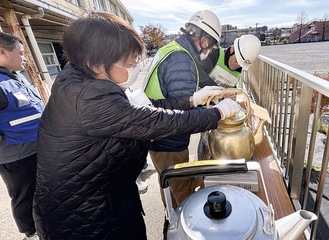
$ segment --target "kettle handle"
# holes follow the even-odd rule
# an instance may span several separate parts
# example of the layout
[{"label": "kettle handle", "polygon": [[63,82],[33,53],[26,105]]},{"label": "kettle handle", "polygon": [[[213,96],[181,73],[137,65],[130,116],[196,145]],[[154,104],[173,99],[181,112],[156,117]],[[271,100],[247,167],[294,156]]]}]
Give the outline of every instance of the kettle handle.
[{"label": "kettle handle", "polygon": [[161,172],[160,177],[160,182],[161,188],[166,188],[169,186],[169,182],[170,178],[179,177],[203,176],[209,176],[227,173],[240,172],[247,172],[248,170],[246,161],[245,157],[240,159],[228,160],[201,160],[192,162],[176,164],[177,165],[171,165]]},{"label": "kettle handle", "polygon": [[210,103],[213,99],[218,98],[222,98],[226,95],[233,94],[242,94],[244,97],[246,104],[246,117],[247,121],[249,121],[250,115],[250,108],[251,110],[250,104],[250,100],[246,92],[241,89],[233,88],[228,88],[221,91],[220,94],[216,95],[212,95],[208,97],[206,104],[206,108],[209,108]]}]

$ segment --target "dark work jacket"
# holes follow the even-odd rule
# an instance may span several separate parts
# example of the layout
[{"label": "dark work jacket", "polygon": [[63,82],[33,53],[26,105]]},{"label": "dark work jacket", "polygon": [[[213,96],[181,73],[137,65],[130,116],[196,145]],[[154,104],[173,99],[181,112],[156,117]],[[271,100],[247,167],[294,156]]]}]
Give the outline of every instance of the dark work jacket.
[{"label": "dark work jacket", "polygon": [[[176,42],[189,52],[193,59],[184,51],[177,51],[170,54],[158,67],[158,76],[162,92],[165,98],[170,99],[179,96],[191,96],[195,91],[199,89],[199,84],[197,78],[200,81],[201,66],[198,52],[192,40],[184,34],[176,39]],[[150,150],[160,152],[178,152],[187,149],[190,139],[190,135],[185,135],[181,135],[159,140],[155,140],[151,142]],[[197,69],[195,64],[195,63],[197,64]]]},{"label": "dark work jacket", "polygon": [[[194,133],[216,128],[219,119],[217,110],[201,108],[189,111],[165,110],[161,108],[149,107],[139,107],[130,103],[122,90],[113,82],[106,80],[99,80],[87,75],[67,64],[64,69],[57,77],[52,88],[52,93],[41,119],[38,135],[38,157],[36,190],[34,200],[34,215],[37,231],[41,238],[58,240],[69,239],[118,239],[123,240],[146,239],[145,226],[142,214],[142,206],[135,182],[144,165],[148,152],[150,140],[174,135]],[[189,109],[188,97],[180,97],[167,100],[157,100],[153,105],[171,108]]]},{"label": "dark work jacket", "polygon": [[[217,85],[216,82],[211,79],[208,75],[213,69],[215,67],[220,56],[220,52],[219,49],[215,49],[210,53],[206,59],[201,62],[201,68],[202,70],[200,72],[200,81],[199,85],[201,89],[202,88],[206,86],[215,86]],[[225,49],[225,56],[224,62],[227,67],[228,67],[228,63],[230,56],[231,58],[230,48],[226,48],[228,49]],[[242,72],[242,68],[239,68],[234,71]]]}]

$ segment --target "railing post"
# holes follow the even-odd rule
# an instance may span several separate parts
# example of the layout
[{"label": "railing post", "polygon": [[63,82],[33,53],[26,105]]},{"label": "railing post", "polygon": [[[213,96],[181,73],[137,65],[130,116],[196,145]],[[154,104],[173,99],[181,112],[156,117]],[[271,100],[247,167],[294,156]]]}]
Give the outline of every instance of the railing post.
[{"label": "railing post", "polygon": [[[314,211],[314,213],[318,216],[320,215],[320,211],[323,194],[324,190],[324,186],[327,174],[326,169],[328,169],[329,159],[329,142],[328,140],[329,132],[328,130],[326,137],[327,140],[326,143],[324,151],[322,164],[321,166],[322,170],[320,174],[319,181],[318,189],[316,197],[316,201]],[[312,229],[311,236],[311,240],[315,240],[316,236],[316,232],[318,227],[318,220],[314,222]]]},{"label": "railing post", "polygon": [[308,130],[309,120],[311,109],[312,92],[312,88],[306,85],[299,82],[299,86],[297,92],[297,98],[295,116],[294,130],[292,146],[292,154],[290,162],[289,173],[289,183],[288,188],[290,191],[290,197],[294,200],[298,200],[300,193],[301,188],[301,184],[303,173],[305,153],[307,137]]},{"label": "railing post", "polygon": [[[301,208],[299,198],[302,203],[303,209],[310,210],[314,207],[314,213],[318,216],[325,213],[320,211],[321,207],[329,162],[329,135],[328,131],[325,140],[325,147],[322,159],[320,176],[317,183],[316,196],[315,202],[309,202],[308,195],[311,195],[308,185],[310,180],[311,165],[315,159],[314,149],[316,142],[318,114],[315,113],[313,123],[309,122],[311,110],[312,96],[314,92],[325,97],[329,97],[329,82],[321,78],[260,55],[257,61],[250,67],[256,75],[252,77],[257,80],[247,89],[257,94],[256,103],[267,109],[270,114],[273,123],[266,125],[268,135],[273,156],[277,162],[290,198],[296,210]],[[320,218],[311,225],[311,231],[305,237],[308,239],[315,240],[317,231],[318,225],[323,219]],[[280,84],[284,83],[286,88],[275,88],[275,82],[279,81],[282,76],[281,74],[285,74]],[[303,171],[307,148],[308,148],[308,163],[305,176]],[[276,113],[285,118],[282,125],[282,120],[276,121]],[[278,99],[274,97],[278,89],[282,92]],[[309,127],[312,128],[311,138],[308,145]],[[300,193],[302,188],[304,188],[304,199],[300,199]],[[279,111],[275,111],[277,103],[280,106]],[[320,105],[320,96],[315,103]],[[277,69],[281,75],[275,74]],[[275,135],[276,128],[279,136]],[[277,147],[278,151],[276,153],[274,147]],[[283,89],[286,91],[283,97]],[[304,185],[302,180],[306,181]],[[279,153],[281,148],[282,154]],[[282,127],[282,131],[278,130]]]}]

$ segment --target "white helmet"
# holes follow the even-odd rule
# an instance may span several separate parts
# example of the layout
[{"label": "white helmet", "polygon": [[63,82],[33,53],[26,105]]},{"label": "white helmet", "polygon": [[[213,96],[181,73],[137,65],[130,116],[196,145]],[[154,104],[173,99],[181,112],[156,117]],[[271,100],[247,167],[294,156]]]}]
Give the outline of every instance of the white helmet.
[{"label": "white helmet", "polygon": [[192,15],[192,16],[185,25],[186,27],[189,23],[193,24],[198,27],[211,36],[218,42],[220,42],[221,32],[221,25],[220,21],[216,15],[212,11],[206,10],[199,10],[199,11]]},{"label": "white helmet", "polygon": [[256,60],[260,52],[261,46],[260,40],[255,36],[253,35],[244,35],[234,40],[234,49],[237,61],[239,65],[243,68],[248,68],[251,64],[253,62]]}]

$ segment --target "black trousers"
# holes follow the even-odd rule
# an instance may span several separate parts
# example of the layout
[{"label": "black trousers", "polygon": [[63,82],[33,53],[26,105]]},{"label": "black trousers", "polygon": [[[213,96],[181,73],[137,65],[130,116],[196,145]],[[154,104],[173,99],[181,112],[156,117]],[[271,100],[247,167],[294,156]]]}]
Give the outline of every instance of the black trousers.
[{"label": "black trousers", "polygon": [[4,164],[0,164],[0,174],[7,188],[9,195],[11,199],[11,204],[13,216],[17,226],[20,232],[29,235],[36,233],[34,221],[32,215],[32,206],[33,198],[35,190],[37,155],[35,154],[26,158],[10,163]]}]

